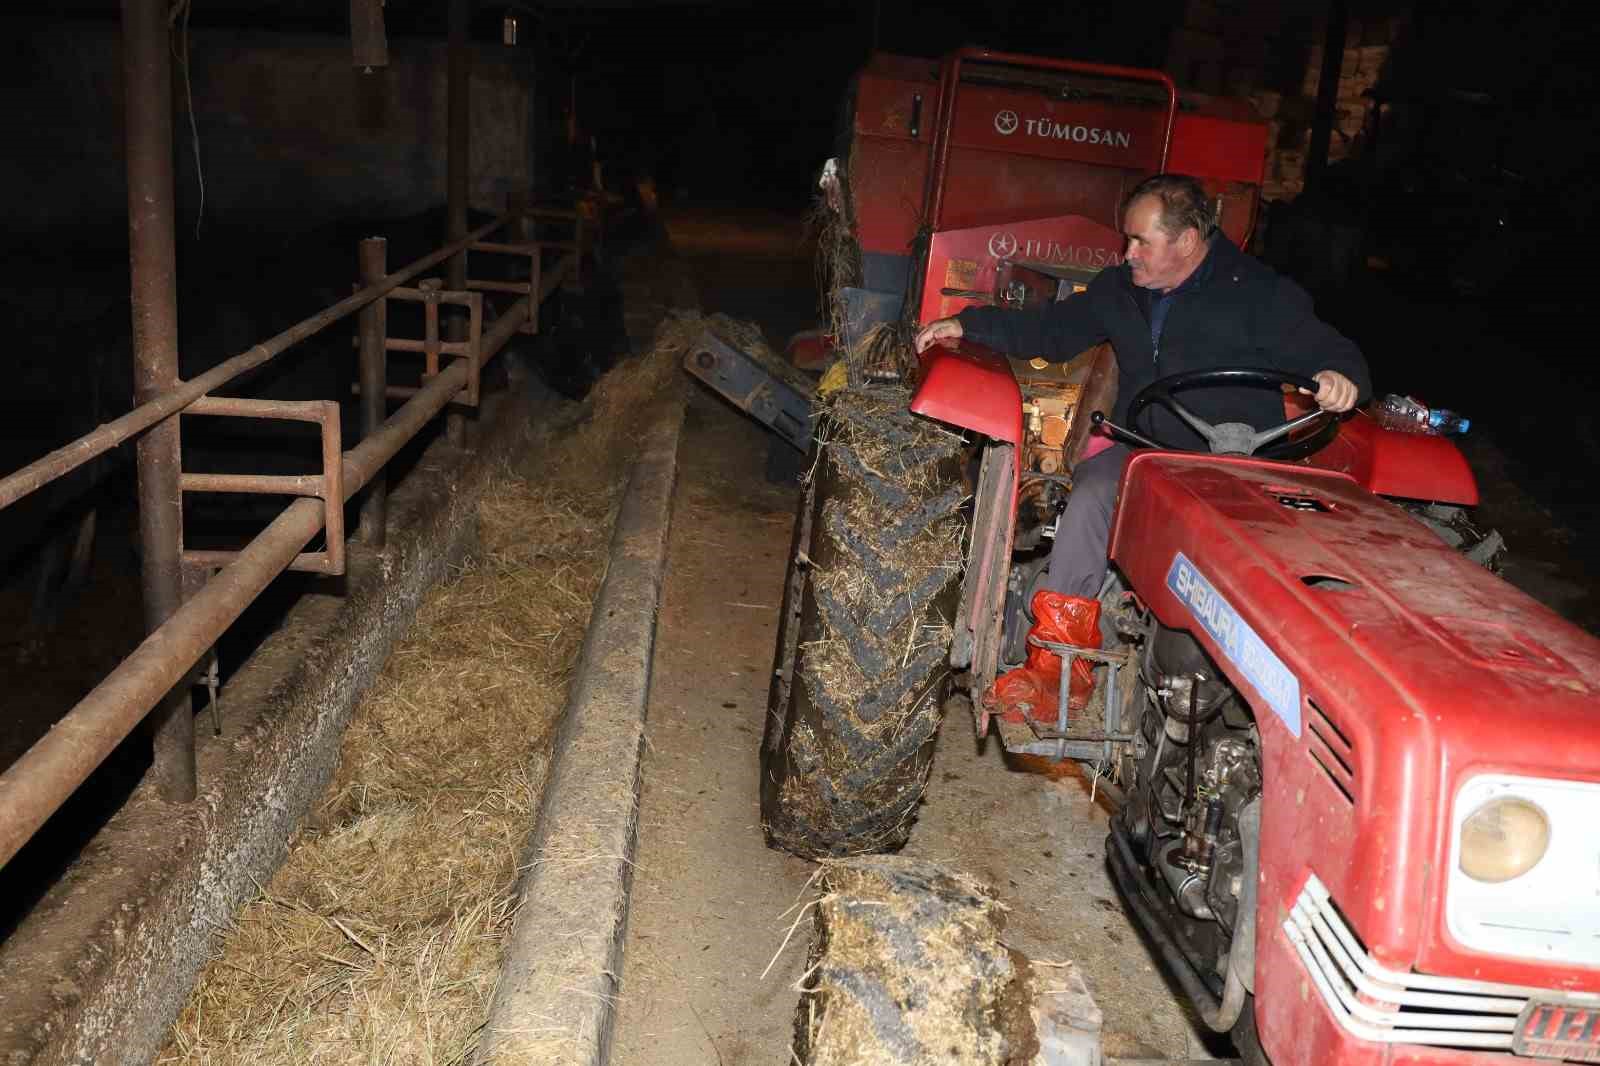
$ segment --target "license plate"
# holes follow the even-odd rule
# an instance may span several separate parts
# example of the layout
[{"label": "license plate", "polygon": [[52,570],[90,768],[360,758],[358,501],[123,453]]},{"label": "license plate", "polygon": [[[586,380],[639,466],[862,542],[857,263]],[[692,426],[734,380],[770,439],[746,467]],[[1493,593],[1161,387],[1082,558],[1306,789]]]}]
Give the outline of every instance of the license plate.
[{"label": "license plate", "polygon": [[1581,1063],[1600,1063],[1600,1004],[1579,1004],[1558,1000],[1534,1000],[1524,1009],[1517,1022],[1512,1049],[1518,1055],[1571,1061]]}]

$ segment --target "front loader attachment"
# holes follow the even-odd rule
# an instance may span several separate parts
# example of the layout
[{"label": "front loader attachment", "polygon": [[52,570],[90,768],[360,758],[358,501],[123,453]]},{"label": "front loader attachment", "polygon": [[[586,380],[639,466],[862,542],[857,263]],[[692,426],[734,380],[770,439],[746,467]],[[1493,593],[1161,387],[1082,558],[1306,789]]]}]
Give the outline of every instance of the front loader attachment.
[{"label": "front loader attachment", "polygon": [[781,375],[757,359],[733,346],[708,329],[703,331],[685,357],[685,369],[739,408],[767,426],[786,442],[802,453],[808,450],[812,436],[811,411],[814,395],[796,375]]}]

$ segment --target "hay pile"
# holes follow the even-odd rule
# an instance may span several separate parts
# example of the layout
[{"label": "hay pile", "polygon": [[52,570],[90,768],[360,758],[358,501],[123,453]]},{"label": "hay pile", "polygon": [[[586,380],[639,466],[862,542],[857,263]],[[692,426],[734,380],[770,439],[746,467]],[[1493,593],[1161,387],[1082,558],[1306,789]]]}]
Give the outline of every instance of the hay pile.
[{"label": "hay pile", "polygon": [[261,898],[245,907],[175,1028],[161,1063],[461,1062],[472,1046],[498,972],[501,936],[508,931],[516,861],[542,789],[548,744],[604,566],[610,495],[583,495],[506,475],[489,488],[481,510],[483,552],[454,583],[435,590],[347,729],[335,782]]},{"label": "hay pile", "polygon": [[817,249],[815,268],[817,289],[821,297],[821,308],[830,333],[837,338],[844,335],[844,306],[839,294],[843,288],[861,285],[863,272],[849,165],[846,160],[845,169],[823,179],[811,210],[807,217],[807,229],[815,237]]},{"label": "hay pile", "polygon": [[640,435],[652,425],[657,406],[668,399],[669,390],[683,388],[683,358],[709,319],[692,312],[668,311],[646,352],[619,363],[599,381],[583,404],[580,427],[575,431],[557,431],[555,439],[535,456],[540,476],[578,491],[598,491],[603,485],[619,492],[640,444]]},{"label": "hay pile", "polygon": [[620,365],[592,392],[584,423],[536,452],[540,473],[502,469],[486,491],[480,510],[482,553],[452,582],[433,591],[343,738],[336,778],[270,885],[238,914],[157,1061],[164,1064],[465,1063],[475,1047],[500,966],[502,937],[510,931],[519,857],[539,805],[552,738],[604,570],[618,497],[648,413],[681,374],[680,325],[668,324],[650,356]]}]

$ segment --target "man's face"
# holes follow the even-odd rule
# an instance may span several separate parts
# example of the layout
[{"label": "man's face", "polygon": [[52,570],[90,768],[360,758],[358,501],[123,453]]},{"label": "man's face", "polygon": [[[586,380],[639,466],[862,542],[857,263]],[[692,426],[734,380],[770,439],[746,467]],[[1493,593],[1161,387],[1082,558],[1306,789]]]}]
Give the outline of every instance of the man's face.
[{"label": "man's face", "polygon": [[1191,229],[1183,231],[1176,237],[1170,237],[1160,226],[1160,200],[1152,196],[1142,196],[1129,205],[1123,220],[1123,232],[1128,242],[1125,257],[1131,269],[1133,283],[1137,286],[1166,292],[1180,284],[1193,270],[1192,258],[1199,241],[1198,232]]}]

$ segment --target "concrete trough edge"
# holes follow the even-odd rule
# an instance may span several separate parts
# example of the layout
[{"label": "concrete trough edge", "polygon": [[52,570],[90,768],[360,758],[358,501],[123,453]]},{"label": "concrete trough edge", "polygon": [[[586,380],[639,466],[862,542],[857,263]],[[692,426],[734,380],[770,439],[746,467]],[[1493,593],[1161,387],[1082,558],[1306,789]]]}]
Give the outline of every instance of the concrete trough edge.
[{"label": "concrete trough edge", "polygon": [[601,1066],[608,1058],[631,886],[646,713],[660,594],[664,579],[686,389],[676,382],[640,438],[649,443],[632,468],[613,533],[608,570],[594,607],[556,741],[537,823],[525,853],[516,917],[481,1042],[478,1062],[506,1066],[538,1063]]}]

